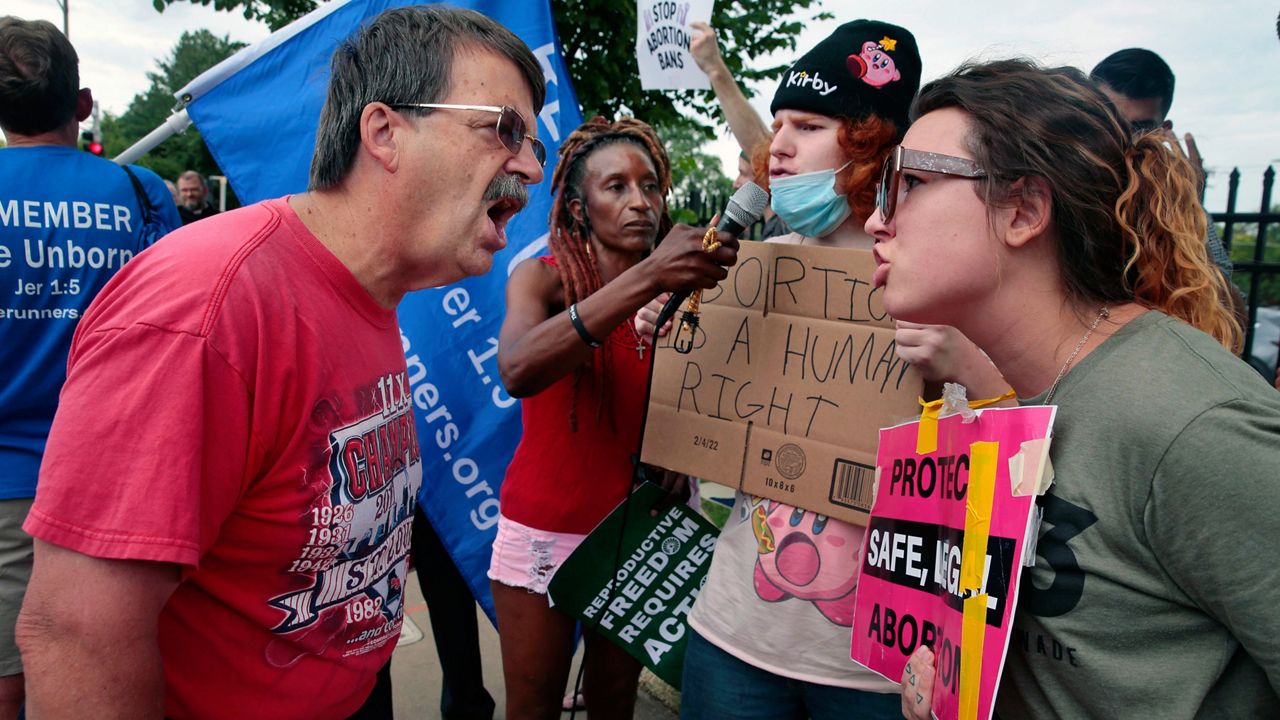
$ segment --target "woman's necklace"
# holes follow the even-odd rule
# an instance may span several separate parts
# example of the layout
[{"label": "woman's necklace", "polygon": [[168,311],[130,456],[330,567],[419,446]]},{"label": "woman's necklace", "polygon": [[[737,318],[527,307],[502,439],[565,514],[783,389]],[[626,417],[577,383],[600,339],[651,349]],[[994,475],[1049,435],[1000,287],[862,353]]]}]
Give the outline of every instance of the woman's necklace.
[{"label": "woman's necklace", "polygon": [[1050,404],[1061,381],[1067,373],[1076,357],[1102,320],[1109,317],[1111,311],[1104,305],[1099,313],[1075,347],[1060,370],[1044,400],[1045,405]]},{"label": "woman's necklace", "polygon": [[636,342],[635,350],[639,359],[643,362],[646,346],[641,336],[635,328],[635,316],[631,316],[626,323],[632,335]]}]

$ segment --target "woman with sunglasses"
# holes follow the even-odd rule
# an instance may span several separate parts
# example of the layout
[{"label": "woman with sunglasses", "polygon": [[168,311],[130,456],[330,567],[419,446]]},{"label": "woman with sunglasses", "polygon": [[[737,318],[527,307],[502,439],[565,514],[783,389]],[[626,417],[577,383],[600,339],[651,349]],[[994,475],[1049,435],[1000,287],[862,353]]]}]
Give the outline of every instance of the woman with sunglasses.
[{"label": "woman with sunglasses", "polygon": [[[1073,68],[1042,69],[1026,60],[967,66],[924,87],[914,109],[917,119],[904,139],[867,230],[876,238],[877,274],[889,313],[912,321],[954,325],[986,351],[1025,404],[1054,404],[1058,407],[1051,456],[1056,478],[1039,503],[1044,513],[1034,567],[1026,570],[996,709],[1003,718],[1068,717],[1270,717],[1280,705],[1280,622],[1274,608],[1280,567],[1264,548],[1280,537],[1280,395],[1233,354],[1241,334],[1226,306],[1224,281],[1206,254],[1204,221],[1190,165],[1150,135],[1133,136],[1100,90]],[[902,706],[908,717],[927,718],[933,683],[933,656],[922,647],[904,671]]]},{"label": "woman with sunglasses", "polygon": [[[511,396],[522,398],[523,435],[501,489],[501,511],[489,574],[499,626],[509,718],[558,718],[575,643],[575,619],[547,605],[546,587],[557,568],[596,525],[627,496],[634,475],[631,456],[636,451],[651,353],[638,337],[630,318],[658,293],[714,287],[736,259],[736,240],[711,253],[702,252],[702,230],[671,224],[665,199],[672,183],[668,156],[650,125],[628,117],[611,124],[598,117],[575,130],[562,144],[552,182],[555,194],[550,219],[549,256],[524,261],[512,273],[507,290],[507,312],[499,339],[498,362],[503,382]],[[632,717],[640,664],[611,642],[587,633],[584,690],[590,718]]]},{"label": "woman with sunglasses", "polygon": [[[708,576],[690,615],[691,634],[684,666],[680,716],[690,720],[826,718],[888,718],[900,715],[897,685],[849,660],[849,637],[863,528],[781,503],[739,493],[716,548]],[[843,248],[869,254],[874,240],[862,232],[862,222],[874,210],[874,186],[885,158],[906,127],[908,106],[919,84],[920,60],[913,36],[902,27],[864,20],[844,24],[789,68],[772,103],[774,133],[768,146],[755,154],[772,193],[772,208],[795,232],[772,241]],[[1000,395],[1007,387],[978,350],[949,328],[903,325],[897,335],[899,353],[935,380],[962,380],[983,397]],[[651,332],[657,309],[652,304],[642,315],[641,332]],[[787,589],[776,586],[769,576],[789,581]],[[769,575],[759,569],[770,563]]]}]

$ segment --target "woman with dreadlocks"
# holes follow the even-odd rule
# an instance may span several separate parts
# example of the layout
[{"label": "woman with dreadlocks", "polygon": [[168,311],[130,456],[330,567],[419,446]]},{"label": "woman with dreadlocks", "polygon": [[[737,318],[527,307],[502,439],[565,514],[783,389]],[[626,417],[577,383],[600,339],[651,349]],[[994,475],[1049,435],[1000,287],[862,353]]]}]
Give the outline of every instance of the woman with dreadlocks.
[{"label": "woman with dreadlocks", "polygon": [[[503,382],[511,396],[522,398],[523,435],[501,489],[501,511],[489,574],[500,631],[509,718],[557,718],[574,648],[575,619],[549,607],[545,594],[551,575],[579,543],[628,493],[633,475],[631,457],[639,438],[650,355],[631,322],[636,311],[660,293],[714,287],[737,257],[734,240],[710,254],[702,251],[702,230],[671,224],[665,199],[672,183],[668,156],[650,125],[628,117],[611,124],[598,117],[578,128],[562,145],[552,181],[555,195],[550,216],[550,256],[527,260],[513,271],[507,290],[507,314],[500,334],[498,361]],[[584,689],[590,717],[632,717],[640,665],[608,641],[588,633]]]}]

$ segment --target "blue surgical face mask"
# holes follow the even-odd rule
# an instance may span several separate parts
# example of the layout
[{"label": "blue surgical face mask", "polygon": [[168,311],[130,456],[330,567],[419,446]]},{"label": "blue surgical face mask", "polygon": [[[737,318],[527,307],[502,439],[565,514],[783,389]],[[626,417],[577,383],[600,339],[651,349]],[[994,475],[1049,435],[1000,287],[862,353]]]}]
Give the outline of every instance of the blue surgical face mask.
[{"label": "blue surgical face mask", "polygon": [[845,196],[838,194],[835,189],[836,174],[846,168],[852,161],[838,168],[818,171],[777,178],[770,180],[771,207],[793,231],[809,237],[823,237],[839,227],[850,215],[851,209]]}]

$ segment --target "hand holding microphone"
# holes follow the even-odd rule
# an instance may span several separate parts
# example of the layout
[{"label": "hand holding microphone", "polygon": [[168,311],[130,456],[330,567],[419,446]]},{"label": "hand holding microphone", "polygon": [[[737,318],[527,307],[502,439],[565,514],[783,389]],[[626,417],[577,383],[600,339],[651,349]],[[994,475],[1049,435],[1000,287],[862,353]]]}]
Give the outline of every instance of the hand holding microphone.
[{"label": "hand holding microphone", "polygon": [[[694,347],[696,331],[699,325],[700,313],[700,306],[703,290],[699,288],[692,291],[688,298],[686,308],[681,317],[679,327],[672,341],[673,349],[682,354],[689,354]],[[722,245],[718,237],[718,230],[714,227],[707,230],[702,239],[702,249],[704,253],[712,253]]]},{"label": "hand holding microphone", "polygon": [[[726,233],[732,237],[736,251],[736,238],[746,228],[761,218],[769,201],[768,193],[754,183],[746,183],[731,197],[718,224],[703,235],[701,248],[706,253],[712,253],[730,238],[721,239],[721,235]],[[674,314],[684,300],[689,298],[689,305],[681,318],[681,325],[673,345],[679,352],[689,353],[693,346],[693,334],[698,324],[701,294],[701,286],[695,290],[679,290],[673,293],[656,318],[655,327],[662,327]]]},{"label": "hand holding microphone", "polygon": [[654,294],[667,292],[680,293],[687,297],[690,292],[699,288],[712,288],[728,275],[726,267],[735,264],[737,257],[737,240],[729,239],[721,247],[710,253],[704,252],[702,240],[705,230],[681,224],[672,228],[643,263],[643,272],[650,282],[650,289]]}]

